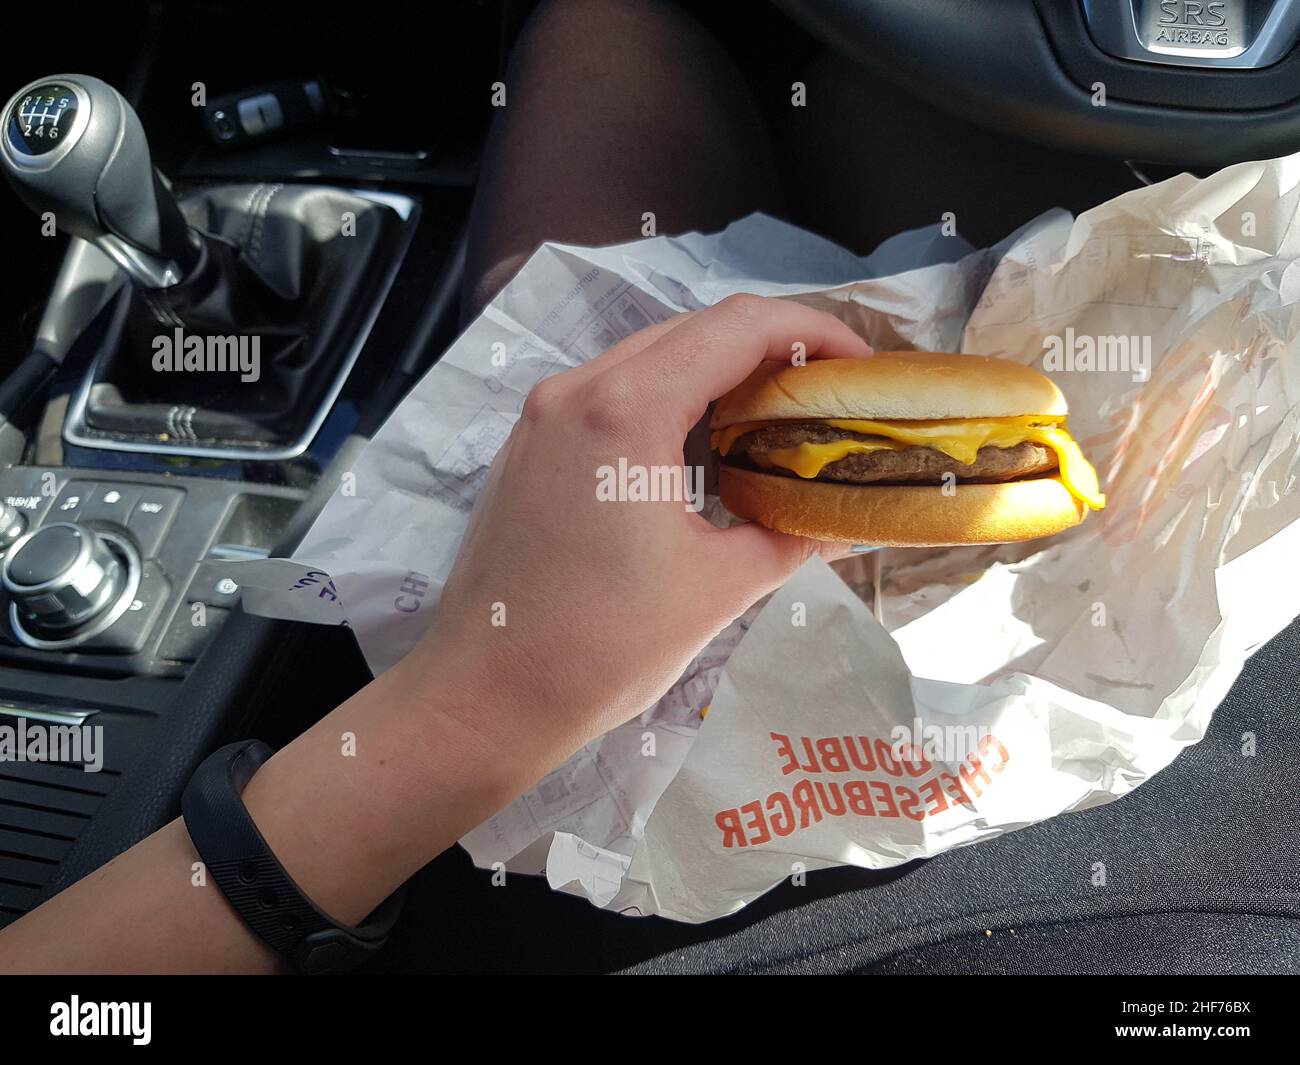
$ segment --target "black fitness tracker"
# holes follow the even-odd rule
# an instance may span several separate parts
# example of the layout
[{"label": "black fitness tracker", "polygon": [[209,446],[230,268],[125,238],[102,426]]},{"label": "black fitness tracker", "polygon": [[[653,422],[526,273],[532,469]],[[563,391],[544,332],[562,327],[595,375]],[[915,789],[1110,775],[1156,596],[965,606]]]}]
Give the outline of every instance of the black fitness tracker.
[{"label": "black fitness tracker", "polygon": [[251,777],[273,752],[264,742],[251,740],[225,746],[208,757],[197,769],[182,795],[182,813],[189,835],[210,876],[248,927],[301,973],[332,973],[349,971],[382,948],[401,910],[403,891],[399,889],[375,910],[363,925],[351,928],[334,922],[307,898],[273,855],[244,806],[241,795]]}]

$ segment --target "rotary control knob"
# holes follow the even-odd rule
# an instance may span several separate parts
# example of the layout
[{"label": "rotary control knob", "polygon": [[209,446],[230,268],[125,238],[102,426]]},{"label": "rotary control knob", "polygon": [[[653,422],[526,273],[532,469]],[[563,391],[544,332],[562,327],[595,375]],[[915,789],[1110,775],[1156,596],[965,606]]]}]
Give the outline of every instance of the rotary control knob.
[{"label": "rotary control knob", "polygon": [[8,552],[0,569],[0,581],[11,600],[10,613],[15,635],[32,647],[63,646],[103,630],[125,611],[139,583],[139,566],[123,541],[117,537],[98,533],[90,526],[61,522],[42,526],[20,537]]}]

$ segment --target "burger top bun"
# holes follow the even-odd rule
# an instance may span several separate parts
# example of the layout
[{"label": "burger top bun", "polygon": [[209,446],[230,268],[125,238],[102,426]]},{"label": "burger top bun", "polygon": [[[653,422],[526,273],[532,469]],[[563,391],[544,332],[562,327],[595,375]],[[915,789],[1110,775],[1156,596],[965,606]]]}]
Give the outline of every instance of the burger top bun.
[{"label": "burger top bun", "polygon": [[1064,416],[1068,411],[1064,396],[1049,378],[1026,365],[984,356],[925,352],[878,352],[869,357],[849,359],[812,359],[797,367],[784,361],[762,363],[750,377],[717,401],[710,427],[717,429],[744,422],[789,419],[865,419],[890,420],[955,419],[1036,415]]}]

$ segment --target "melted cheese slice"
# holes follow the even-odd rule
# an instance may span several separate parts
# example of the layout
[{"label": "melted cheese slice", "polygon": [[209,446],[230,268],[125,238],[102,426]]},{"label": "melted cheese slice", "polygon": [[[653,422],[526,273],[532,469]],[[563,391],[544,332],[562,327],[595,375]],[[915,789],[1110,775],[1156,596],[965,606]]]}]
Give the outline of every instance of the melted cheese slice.
[{"label": "melted cheese slice", "polygon": [[[885,421],[850,419],[819,419],[831,427],[875,437],[871,440],[839,440],[826,443],[804,443],[791,448],[772,450],[762,457],[754,456],[761,464],[787,469],[806,479],[815,478],[825,466],[849,455],[916,446],[933,448],[963,464],[972,465],[981,447],[1011,448],[1027,441],[1049,448],[1057,455],[1060,479],[1074,496],[1093,509],[1105,507],[1105,497],[1100,491],[1096,473],[1062,423],[1046,416],[918,421]],[[756,429],[790,423],[776,422],[743,422],[712,433],[712,446],[725,456],[739,437]]]}]

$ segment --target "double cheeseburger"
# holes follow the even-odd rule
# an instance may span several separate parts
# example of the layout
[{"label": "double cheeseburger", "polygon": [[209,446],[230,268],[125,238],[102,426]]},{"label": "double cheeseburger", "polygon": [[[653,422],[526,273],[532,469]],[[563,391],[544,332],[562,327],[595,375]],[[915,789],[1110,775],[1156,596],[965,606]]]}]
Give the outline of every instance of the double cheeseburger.
[{"label": "double cheeseburger", "polygon": [[812,360],[801,366],[769,362],[717,402],[711,425],[713,448],[721,453],[720,498],[729,511],[778,531],[825,540],[889,546],[947,546],[1021,541],[1054,534],[1081,523],[1088,510],[1105,506],[1095,472],[1066,428],[1067,403],[1053,381],[1030,367],[983,356],[916,352],[879,352],[867,358]]}]

